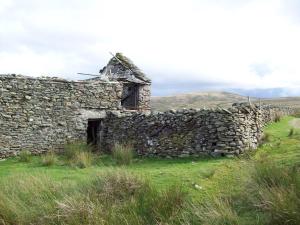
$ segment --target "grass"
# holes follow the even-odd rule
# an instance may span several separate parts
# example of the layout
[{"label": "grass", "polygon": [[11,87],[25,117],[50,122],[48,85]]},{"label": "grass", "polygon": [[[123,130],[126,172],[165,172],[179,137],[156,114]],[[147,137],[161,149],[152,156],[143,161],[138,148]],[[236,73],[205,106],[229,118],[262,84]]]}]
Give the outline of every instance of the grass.
[{"label": "grass", "polygon": [[41,157],[43,167],[44,166],[53,166],[58,160],[56,155],[55,152],[51,151],[47,153]]},{"label": "grass", "polygon": [[[283,117],[279,122],[270,124],[264,131],[269,134],[268,140],[263,143],[256,152],[246,157],[234,158],[209,158],[161,159],[129,158],[131,162],[120,167],[120,163],[114,157],[106,155],[97,155],[89,151],[89,147],[84,145],[80,147],[72,145],[68,146],[65,155],[59,155],[31,156],[29,162],[20,162],[18,158],[12,158],[0,163],[0,224],[169,224],[250,224],[300,224],[299,212],[300,208],[300,179],[299,175],[300,157],[300,135],[296,128],[292,136],[289,135],[291,129],[290,122],[293,117]],[[94,161],[86,166],[72,165],[70,161],[82,162],[87,152]],[[43,161],[52,166],[43,166]],[[81,160],[73,160],[78,156]]]},{"label": "grass", "polygon": [[270,133],[264,132],[260,140],[260,144],[264,144],[268,142],[270,142],[271,137]]},{"label": "grass", "polygon": [[275,116],[274,121],[276,122],[280,122],[282,116],[278,113],[276,113]]},{"label": "grass", "polygon": [[20,152],[19,155],[19,162],[27,162],[27,163],[31,161],[31,152],[27,150],[24,150]]},{"label": "grass", "polygon": [[[181,209],[185,201],[185,195],[180,187],[172,187],[161,192],[152,186],[148,181],[122,170],[116,170],[91,177],[89,181],[82,184],[72,185],[68,183],[59,183],[54,181],[46,175],[41,175],[27,176],[25,179],[21,177],[12,177],[6,181],[5,188],[0,190],[0,223],[7,224],[114,224],[123,224],[124,220],[129,224],[135,225],[144,224],[154,224],[173,220],[173,216]],[[22,189],[18,188],[22,185]]]},{"label": "grass", "polygon": [[89,167],[92,165],[93,161],[93,157],[91,149],[91,146],[83,142],[73,142],[75,143],[70,143],[65,146],[64,151],[63,153],[67,160],[67,164],[74,167],[83,168]]},{"label": "grass", "polygon": [[293,136],[295,132],[294,128],[291,128],[289,133],[288,136],[288,137],[292,137]]},{"label": "grass", "polygon": [[116,143],[118,144],[115,144],[112,150],[112,156],[114,160],[115,160],[118,165],[127,165],[131,164],[134,156],[134,151],[132,145],[128,144],[123,145]]}]

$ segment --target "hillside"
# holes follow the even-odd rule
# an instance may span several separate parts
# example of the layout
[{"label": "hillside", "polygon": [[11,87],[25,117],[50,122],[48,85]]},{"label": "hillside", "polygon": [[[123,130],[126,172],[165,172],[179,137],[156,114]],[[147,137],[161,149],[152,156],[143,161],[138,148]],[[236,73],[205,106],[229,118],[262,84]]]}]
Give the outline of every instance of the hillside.
[{"label": "hillside", "polygon": [[[172,96],[156,96],[152,97],[151,102],[152,100],[151,106],[154,111],[165,111],[170,109],[193,108],[202,108],[204,107],[209,108],[213,108],[218,106],[221,107],[230,107],[234,103],[239,102],[243,102],[247,101],[247,97],[235,93],[225,92],[210,91],[208,92],[196,92],[192,93],[180,94]],[[279,104],[287,106],[300,108],[300,97],[286,97],[284,98],[262,99],[261,98],[261,102],[264,103],[277,105]],[[258,102],[258,98],[251,98],[251,102]]]},{"label": "hillside", "polygon": [[152,109],[159,111],[165,111],[169,109],[192,108],[202,108],[204,107],[209,108],[218,106],[225,107],[229,107],[233,103],[238,102],[242,102],[247,101],[247,97],[232,93],[226,92],[194,92],[196,93],[177,94],[179,95],[161,97],[155,96],[151,98],[152,104]]}]

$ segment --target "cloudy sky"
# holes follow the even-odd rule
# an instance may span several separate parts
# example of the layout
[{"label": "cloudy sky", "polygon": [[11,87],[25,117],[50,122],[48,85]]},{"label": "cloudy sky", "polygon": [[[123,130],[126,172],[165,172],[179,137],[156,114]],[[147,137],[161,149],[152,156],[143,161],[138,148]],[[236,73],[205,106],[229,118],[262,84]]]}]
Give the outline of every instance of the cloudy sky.
[{"label": "cloudy sky", "polygon": [[0,0],[0,74],[13,73],[35,76],[45,75],[62,77],[70,79],[79,79],[78,72],[95,73],[106,64],[110,57],[109,52],[121,52],[133,60],[153,81],[153,95],[168,95],[177,93],[206,90],[232,90],[240,93],[263,96],[285,96],[300,95],[300,0],[83,0]]}]

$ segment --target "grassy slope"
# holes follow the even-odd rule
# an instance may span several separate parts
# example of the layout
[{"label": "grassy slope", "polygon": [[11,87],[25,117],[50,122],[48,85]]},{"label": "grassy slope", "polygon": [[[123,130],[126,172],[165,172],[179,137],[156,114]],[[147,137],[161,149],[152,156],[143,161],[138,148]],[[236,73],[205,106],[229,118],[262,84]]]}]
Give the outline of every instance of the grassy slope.
[{"label": "grassy slope", "polygon": [[226,92],[201,92],[197,93],[192,93],[182,94],[171,96],[164,96],[160,97],[156,96],[152,97],[151,102],[151,106],[153,110],[161,111],[165,111],[169,109],[194,108],[201,108],[205,107],[207,108],[219,106],[223,107],[227,107],[231,106],[234,102],[243,102],[247,101],[247,97],[232,93]]},{"label": "grassy slope", "polygon": [[288,137],[291,128],[291,124],[289,123],[294,117],[286,117],[279,123],[274,123],[269,125],[265,130],[265,132],[271,134],[271,139],[270,143],[268,143],[260,147],[256,155],[256,158],[263,154],[267,154],[281,163],[288,164],[296,164],[300,163],[300,133],[299,129],[295,129],[295,133],[292,137]]},{"label": "grassy slope", "polygon": [[[134,163],[125,168],[147,178],[149,178],[157,187],[162,188],[177,183],[183,184],[186,189],[194,196],[201,196],[208,191],[214,191],[216,182],[232,182],[230,174],[233,170],[239,170],[241,163],[234,159],[221,158],[217,159],[208,158],[200,159],[189,158],[185,159],[136,159]],[[63,165],[56,165],[49,167],[43,167],[40,161],[40,157],[33,157],[32,162],[28,163],[22,163],[15,159],[10,159],[0,162],[0,180],[5,180],[6,177],[20,173],[32,174],[35,173],[44,173],[58,181],[65,181],[77,183],[82,182],[94,174],[99,173],[118,167],[109,156],[99,156],[96,161],[96,165],[83,169],[74,168]],[[286,117],[279,123],[270,124],[265,130],[272,135],[272,142],[261,147],[257,152],[257,157],[262,154],[267,153],[277,159],[286,163],[294,163],[300,159],[300,141],[298,134],[293,138],[287,138],[290,128],[289,122],[293,117]],[[195,184],[204,188],[200,191],[195,188]],[[222,181],[225,176],[227,177],[226,181]]]},{"label": "grassy slope", "polygon": [[[170,185],[180,183],[189,191],[194,195],[199,191],[194,188],[195,184],[205,186],[210,177],[214,174],[214,171],[225,163],[231,159],[224,159],[226,158],[214,159],[210,158],[204,159],[189,158],[185,159],[138,159],[132,164],[126,167],[126,169],[135,173],[143,177],[147,177],[159,188],[164,188]],[[0,180],[5,180],[6,177],[20,173],[30,174],[43,173],[58,181],[65,181],[75,183],[83,182],[93,175],[107,171],[115,168],[119,168],[112,160],[109,156],[103,156],[98,158],[95,166],[83,169],[72,168],[64,165],[56,165],[49,167],[43,167],[40,161],[40,157],[33,157],[32,162],[28,163],[22,163],[15,159],[9,159],[3,162],[0,162]]]},{"label": "grassy slope", "polygon": [[[152,184],[160,190],[164,190],[171,185],[182,186],[192,199],[193,205],[183,212],[187,215],[183,217],[191,224],[200,224],[189,219],[195,216],[195,221],[199,221],[199,217],[206,224],[267,224],[266,221],[271,221],[267,210],[257,210],[249,200],[249,184],[253,187],[253,173],[248,173],[253,170],[253,162],[247,160],[247,156],[243,156],[239,159],[231,159],[223,158],[215,159],[209,158],[195,159],[191,158],[183,159],[136,159],[134,163],[120,169],[130,171],[142,177],[149,179]],[[51,167],[42,167],[40,157],[34,157],[30,163],[20,163],[16,158],[0,162],[0,186],[8,189],[2,193],[12,193],[13,197],[6,194],[8,200],[4,197],[0,198],[0,205],[10,203],[12,208],[21,215],[19,220],[26,224],[32,223],[32,215],[38,215],[42,213],[39,205],[46,205],[43,209],[45,214],[52,213],[57,206],[57,200],[62,202],[66,192],[70,196],[75,195],[75,203],[77,197],[84,198],[78,191],[78,184],[88,183],[94,175],[119,168],[110,156],[98,156],[94,166],[83,169],[78,169],[63,165],[62,157],[59,163]],[[293,137],[288,137],[291,126],[289,122],[294,117],[286,117],[279,123],[270,124],[265,131],[271,134],[271,140],[259,148],[253,157],[260,161],[267,154],[270,158],[275,159],[278,164],[293,165],[300,164],[300,138],[299,129]],[[22,191],[19,187],[23,185],[23,179],[25,183],[25,193],[21,194],[20,200],[12,200]],[[34,176],[37,180],[29,179],[29,184],[26,180],[29,176]],[[44,201],[44,197],[48,197],[55,200]],[[255,194],[264,189],[254,189]],[[15,215],[11,214],[11,221],[15,220]],[[76,224],[80,224],[80,220],[75,218]],[[148,223],[135,222],[134,224],[146,224]],[[11,192],[9,184],[14,185]],[[108,215],[105,219],[109,220],[112,216]],[[272,224],[280,224],[285,220],[281,218],[281,222]],[[34,189],[41,186],[44,190]],[[26,188],[34,191],[28,193]],[[285,206],[278,210],[282,212]],[[78,208],[74,202],[74,209]],[[33,187],[29,186],[34,181]],[[68,218],[73,218],[72,213]],[[62,185],[57,189],[56,185]],[[256,197],[252,193],[251,198]],[[137,212],[133,210],[129,214]],[[89,211],[85,216],[89,217]],[[2,215],[10,215],[8,212]],[[27,208],[24,212],[22,207]],[[116,211],[114,216],[119,215]],[[68,187],[72,191],[67,191]],[[44,196],[44,192],[49,194]],[[32,198],[37,199],[32,202]],[[146,207],[146,212],[150,209]],[[64,203],[69,204],[68,200]],[[2,213],[0,209],[0,218]],[[135,218],[130,216],[126,218]]]},{"label": "grassy slope", "polygon": [[[233,103],[240,102],[247,102],[247,97],[232,93],[226,92],[215,92],[199,92],[183,94],[180,94],[172,96],[159,96],[161,97],[156,96],[152,97],[151,102],[152,109],[158,111],[165,111],[170,109],[193,108],[202,108],[204,107],[209,108],[213,108],[218,106],[221,107],[230,107]],[[291,107],[295,107],[300,108],[300,97],[288,97],[284,98],[262,99],[262,103],[270,104],[275,105],[283,105]],[[252,102],[259,101],[255,98],[251,98]]]}]

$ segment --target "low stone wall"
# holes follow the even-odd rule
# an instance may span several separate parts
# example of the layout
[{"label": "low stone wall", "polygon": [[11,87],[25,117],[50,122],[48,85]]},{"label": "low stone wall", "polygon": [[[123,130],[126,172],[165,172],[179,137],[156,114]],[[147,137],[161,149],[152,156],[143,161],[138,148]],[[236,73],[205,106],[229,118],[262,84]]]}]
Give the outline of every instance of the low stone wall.
[{"label": "low stone wall", "polygon": [[106,116],[106,110],[119,110],[121,101],[122,89],[122,83],[116,82],[86,81],[76,82],[59,79],[44,78],[33,78],[21,76],[7,75],[5,76],[0,76],[0,158],[2,158],[18,154],[19,151],[27,149],[34,153],[40,153],[47,150],[61,148],[64,143],[69,140],[86,139],[86,132],[88,119],[93,118],[102,118]]},{"label": "low stone wall", "polygon": [[265,106],[261,107],[258,106],[240,105],[227,109],[205,110],[198,110],[194,109],[188,110],[169,111],[162,113],[136,113],[129,115],[118,115],[110,114],[104,120],[102,143],[103,149],[110,150],[115,142],[124,143],[129,142],[133,144],[139,156],[181,157],[192,155],[196,156],[204,154],[221,155],[239,154],[250,148],[256,148],[262,133],[262,129],[266,123],[273,121],[278,116],[283,116],[292,113],[292,109],[289,108]]}]

